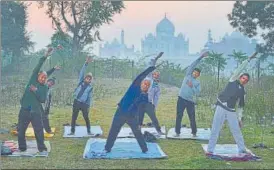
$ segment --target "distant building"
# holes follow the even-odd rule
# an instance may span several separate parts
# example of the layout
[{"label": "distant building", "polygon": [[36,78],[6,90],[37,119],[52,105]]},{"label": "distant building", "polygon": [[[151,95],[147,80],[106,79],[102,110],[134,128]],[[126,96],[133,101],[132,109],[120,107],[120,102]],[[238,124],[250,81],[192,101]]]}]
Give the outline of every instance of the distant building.
[{"label": "distant building", "polygon": [[103,45],[99,45],[99,56],[105,58],[114,56],[118,58],[134,58],[137,54],[138,56],[138,51],[135,51],[134,45],[130,46],[132,47],[127,47],[124,40],[125,38],[125,34],[123,29],[121,32],[120,38],[120,42],[115,38],[111,43],[107,42],[102,46]]},{"label": "distant building", "polygon": [[177,36],[173,35],[175,34],[175,27],[173,23],[165,16],[157,25],[156,28],[156,36],[151,33],[148,34],[145,38],[141,40],[141,51],[143,55],[153,54],[158,52],[163,51],[164,53],[163,59],[170,60],[170,59],[179,58],[183,58],[183,57],[188,55],[189,53],[189,40],[185,38],[185,36],[181,33],[180,32]]},{"label": "distant building", "polygon": [[208,32],[208,39],[204,46],[203,51],[207,50],[212,51],[219,53],[223,53],[223,57],[227,58],[227,65],[225,69],[230,70],[230,71],[235,69],[237,65],[237,64],[233,57],[229,57],[230,54],[233,54],[233,49],[237,52],[241,51],[241,52],[245,53],[249,56],[255,52],[257,41],[254,39],[250,39],[239,32],[235,31],[230,34],[230,36],[227,32],[225,35],[220,41],[216,42],[213,41],[211,33],[211,29]]}]

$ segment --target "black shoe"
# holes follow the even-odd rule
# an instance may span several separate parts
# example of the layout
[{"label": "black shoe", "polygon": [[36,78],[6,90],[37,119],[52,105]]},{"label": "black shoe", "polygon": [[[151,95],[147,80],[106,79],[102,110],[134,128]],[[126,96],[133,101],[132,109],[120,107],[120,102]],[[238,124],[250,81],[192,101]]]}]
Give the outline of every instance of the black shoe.
[{"label": "black shoe", "polygon": [[149,150],[147,148],[144,150],[141,151],[144,153],[145,153]]},{"label": "black shoe", "polygon": [[38,149],[40,153],[41,152],[47,152],[47,148],[46,147],[42,149]]},{"label": "black shoe", "polygon": [[112,151],[110,149],[106,149],[105,147],[104,152],[108,153]]},{"label": "black shoe", "polygon": [[20,153],[21,152],[24,152],[28,149],[25,148],[21,149],[23,148],[19,148]]}]

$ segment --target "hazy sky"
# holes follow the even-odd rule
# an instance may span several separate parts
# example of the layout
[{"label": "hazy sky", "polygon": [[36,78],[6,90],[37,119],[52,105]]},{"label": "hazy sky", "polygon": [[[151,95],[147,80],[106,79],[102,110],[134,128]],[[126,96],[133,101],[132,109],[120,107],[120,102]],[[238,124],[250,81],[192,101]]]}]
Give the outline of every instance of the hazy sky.
[{"label": "hazy sky", "polygon": [[[157,23],[164,18],[165,13],[167,14],[167,18],[171,20],[175,26],[175,36],[181,31],[190,40],[190,52],[192,53],[200,51],[207,39],[208,28],[212,30],[213,39],[219,40],[226,32],[231,33],[234,29],[230,26],[226,15],[231,12],[234,2],[235,1],[193,1],[195,2],[187,1],[147,1],[149,2],[141,1],[124,1],[125,7],[121,14],[116,14],[113,18],[113,22],[108,25],[103,25],[100,29],[101,38],[105,41],[111,41],[115,38],[120,39],[120,32],[123,28],[125,32],[125,43],[129,46],[133,45],[139,50],[141,45],[141,40],[146,34],[151,33],[155,34]],[[36,42],[35,50],[38,50],[50,43],[50,38],[54,31],[51,24],[51,20],[46,15],[44,9],[38,9],[37,4],[33,2],[29,7],[28,11],[29,15],[29,23],[27,29],[32,32],[32,41]]]}]

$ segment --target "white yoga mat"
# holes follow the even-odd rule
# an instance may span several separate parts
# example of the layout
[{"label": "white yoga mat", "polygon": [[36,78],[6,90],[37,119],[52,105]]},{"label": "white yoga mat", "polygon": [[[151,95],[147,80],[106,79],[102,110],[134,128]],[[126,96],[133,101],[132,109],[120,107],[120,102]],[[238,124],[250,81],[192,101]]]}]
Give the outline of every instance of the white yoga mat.
[{"label": "white yoga mat", "polygon": [[[129,137],[130,138],[134,138],[134,135],[130,127],[122,127],[118,135],[118,138],[125,138]],[[153,134],[154,136],[155,134],[155,137],[163,139],[167,138],[166,137],[166,135],[163,135],[159,136],[155,128],[153,127],[142,127],[141,130],[144,135],[145,130],[146,131],[148,131],[148,132]],[[166,130],[165,126],[162,126],[161,129],[162,132],[166,134]]]},{"label": "white yoga mat", "polygon": [[91,137],[95,137],[100,136],[104,133],[103,132],[100,126],[91,126],[91,131],[92,135],[88,135],[86,126],[75,126],[75,134],[73,135],[68,135],[71,131],[71,126],[64,126],[64,132],[63,137],[68,138],[74,138]]}]

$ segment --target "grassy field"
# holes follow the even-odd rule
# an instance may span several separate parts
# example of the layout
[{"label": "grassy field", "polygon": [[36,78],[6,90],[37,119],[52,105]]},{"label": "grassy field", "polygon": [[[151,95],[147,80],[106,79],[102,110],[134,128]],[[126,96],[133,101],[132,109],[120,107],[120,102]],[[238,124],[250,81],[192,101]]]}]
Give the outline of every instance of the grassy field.
[{"label": "grassy field", "polygon": [[[51,126],[57,128],[57,132],[53,138],[48,139],[51,143],[52,150],[48,158],[13,158],[1,157],[1,168],[6,169],[95,169],[173,169],[224,169],[269,169],[274,167],[274,150],[266,149],[252,149],[252,144],[261,142],[261,129],[257,127],[253,123],[245,124],[243,131],[246,144],[255,154],[262,157],[262,162],[230,162],[211,160],[205,157],[201,144],[207,142],[202,142],[191,140],[179,140],[163,139],[159,140],[159,144],[163,151],[168,155],[168,159],[132,160],[84,160],[82,157],[87,138],[79,139],[71,139],[63,138],[63,123],[70,123],[71,117],[71,107],[67,106],[65,107],[53,107],[52,112],[54,113],[50,116]],[[92,125],[100,125],[104,131],[103,138],[107,138],[113,115],[115,111],[117,102],[121,99],[121,94],[95,101],[94,108],[91,110],[90,115]],[[165,86],[161,97],[157,114],[160,124],[165,125],[168,129],[174,127],[175,123],[175,112],[178,89],[177,88]],[[9,128],[12,124],[17,122],[19,108],[15,107],[2,107],[0,111],[1,119],[1,128]],[[213,114],[213,110],[207,105],[200,104],[196,108],[197,116],[197,123],[198,127],[210,127]],[[233,138],[226,124],[222,131],[219,139],[219,143],[234,143]],[[273,127],[269,127],[265,130],[264,143],[269,147],[274,147],[274,140]],[[8,134],[6,135],[0,134],[0,140],[17,140],[17,137]],[[84,121],[80,113],[77,122],[78,124],[85,125]],[[187,114],[183,117],[183,124],[189,125]],[[146,115],[145,122],[151,122]]]}]

